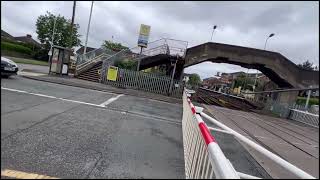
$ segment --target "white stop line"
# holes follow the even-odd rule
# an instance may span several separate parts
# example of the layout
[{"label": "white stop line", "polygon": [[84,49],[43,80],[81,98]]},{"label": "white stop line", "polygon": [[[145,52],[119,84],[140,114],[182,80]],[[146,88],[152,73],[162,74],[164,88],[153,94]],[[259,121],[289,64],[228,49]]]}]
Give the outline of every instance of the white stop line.
[{"label": "white stop line", "polygon": [[33,93],[21,90],[13,89],[2,87],[1,88],[1,89],[15,92],[27,94],[43,97],[45,97],[53,99],[58,99],[64,101],[72,102],[75,103],[84,104],[97,107],[105,107],[105,105],[109,104],[117,99],[123,95],[124,94],[119,95],[116,97],[111,98],[105,102],[99,105],[98,104],[94,104],[80,101],[73,100],[62,98],[57,97],[43,94]]}]

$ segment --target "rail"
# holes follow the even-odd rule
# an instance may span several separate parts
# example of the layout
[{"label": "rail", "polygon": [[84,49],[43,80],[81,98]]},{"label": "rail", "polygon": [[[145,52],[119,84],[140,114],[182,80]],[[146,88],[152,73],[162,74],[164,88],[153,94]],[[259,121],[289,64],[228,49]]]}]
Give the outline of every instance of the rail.
[{"label": "rail", "polygon": [[[225,125],[214,118],[202,112],[202,108],[198,107],[194,107],[189,98],[190,94],[189,95],[185,89],[183,96],[183,119],[182,123],[183,131],[183,138],[185,153],[185,161],[186,177],[189,178],[199,177],[197,172],[195,177],[194,175],[194,169],[200,169],[200,172],[203,172],[203,168],[208,166],[204,166],[203,164],[199,163],[196,164],[190,161],[190,157],[195,157],[196,161],[200,156],[200,162],[202,162],[201,157],[203,157],[202,151],[206,152],[203,148],[203,144],[198,143],[199,135],[195,132],[199,131],[195,124],[195,121],[202,122],[205,127],[204,129],[208,129],[225,133],[233,135],[234,137],[248,146],[254,149],[270,159],[285,169],[294,174],[299,178],[308,179],[316,179],[314,177],[292,164],[288,162],[264,148],[258,144],[254,142],[230,128]],[[234,174],[231,163],[225,158],[222,152],[211,154],[210,147],[212,146],[208,146],[209,159],[212,166],[217,166],[222,172],[218,170],[213,168],[211,174],[214,173],[216,178],[224,178],[223,173],[227,173],[226,171],[230,171],[229,173]],[[206,128],[206,127],[202,119],[202,117],[219,127],[220,129],[210,127]],[[259,178],[254,176],[248,175],[237,171],[237,175],[242,178]],[[224,167],[228,163],[218,164],[221,162],[216,162],[217,160],[225,162],[229,162],[229,169]],[[206,136],[210,137],[211,135],[209,131],[205,130]],[[212,175],[208,176],[205,175],[204,178],[212,178]],[[213,158],[210,156],[221,156],[219,157]],[[189,110],[190,108],[192,113],[188,112]],[[190,107],[186,106],[190,103]],[[234,178],[238,177],[235,174]],[[219,147],[215,142],[217,148]],[[189,125],[193,123],[193,126]],[[200,152],[199,149],[203,149]],[[194,166],[190,166],[191,163]],[[212,144],[214,142],[209,142]]]}]

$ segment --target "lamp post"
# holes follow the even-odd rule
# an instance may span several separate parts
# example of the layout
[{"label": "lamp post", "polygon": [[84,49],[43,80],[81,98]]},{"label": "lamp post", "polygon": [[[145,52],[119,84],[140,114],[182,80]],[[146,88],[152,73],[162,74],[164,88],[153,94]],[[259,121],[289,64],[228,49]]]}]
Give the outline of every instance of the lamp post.
[{"label": "lamp post", "polygon": [[[268,39],[274,36],[276,34],[272,33],[267,37],[267,38],[265,42],[264,49],[265,51],[267,43]],[[255,90],[255,88],[258,75],[258,69],[257,71],[254,83],[253,90],[254,92]]]},{"label": "lamp post", "polygon": [[84,50],[83,55],[86,53],[87,45],[88,36],[89,32],[90,25],[92,12],[93,6],[93,1],[92,1],[90,13],[88,25],[87,29],[86,38]]},{"label": "lamp post", "polygon": [[48,74],[50,74],[51,68],[51,64],[50,60],[51,62],[51,57],[53,54],[52,50],[54,37],[56,24],[57,17],[55,17],[54,22],[53,31],[51,39],[51,40],[50,42],[48,37],[44,39],[49,42],[50,46],[50,49],[48,53],[49,57],[48,62],[50,65],[49,71]]},{"label": "lamp post", "polygon": [[212,42],[213,34],[214,32],[217,27],[218,26],[214,25],[213,28],[211,39]]},{"label": "lamp post", "polygon": [[267,38],[265,42],[264,51],[266,48],[267,42],[269,38],[273,37],[275,34],[273,33],[271,33]]}]

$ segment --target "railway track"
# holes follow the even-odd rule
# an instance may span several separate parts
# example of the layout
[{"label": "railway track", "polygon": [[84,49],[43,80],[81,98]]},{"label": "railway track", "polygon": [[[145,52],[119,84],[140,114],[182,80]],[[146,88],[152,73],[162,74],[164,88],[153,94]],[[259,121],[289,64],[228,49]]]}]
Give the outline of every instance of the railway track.
[{"label": "railway track", "polygon": [[[251,113],[251,115],[255,117],[255,119],[259,120],[259,122],[261,122],[281,131],[298,139],[308,144],[313,145],[308,142],[307,142],[299,137],[298,138],[295,134],[299,135],[314,142],[315,143],[316,143],[320,142],[315,139],[311,138],[310,137],[303,134],[285,126],[278,124],[280,123],[274,123],[277,121],[273,120],[273,121],[268,123],[264,120],[262,119],[254,113]],[[277,127],[278,126],[282,128],[288,130],[286,131],[282,130]],[[292,133],[287,133],[290,132]]]},{"label": "railway track", "polygon": [[[254,136],[254,135],[244,128],[237,122],[232,118],[228,117],[230,116],[230,113],[224,113],[223,111],[216,109],[215,110],[234,123],[237,127],[243,131],[249,136],[256,141],[265,148],[284,159],[286,159],[280,155],[267,145]],[[262,125],[252,120],[245,116],[241,116],[251,123],[263,129],[271,134],[272,134],[290,145],[297,149],[314,158],[319,159],[319,157],[317,157],[304,150],[298,146],[292,143],[286,139],[274,132],[274,129],[269,129]],[[311,144],[310,143],[303,140],[300,139],[302,138],[299,138],[301,141],[307,144]],[[287,134],[289,134],[288,133],[282,130],[278,129],[279,130]],[[214,116],[212,113],[210,114]],[[265,123],[264,121],[263,123]]]},{"label": "railway track", "polygon": [[[226,118],[230,120],[233,123],[240,129],[244,132],[250,137],[260,144],[262,146],[271,152],[286,160],[287,160],[287,159],[279,154],[267,145],[260,140],[254,135],[247,130],[241,126],[240,126],[238,122],[237,122],[231,118],[230,119],[227,115]],[[208,101],[200,97],[203,101],[207,101],[208,104]],[[209,112],[213,117],[215,115]],[[221,114],[223,114],[222,112]]]},{"label": "railway track", "polygon": [[[274,124],[271,122],[268,123],[256,115],[256,111],[254,111],[256,107],[250,104],[248,104],[240,98],[236,100],[231,98],[227,99],[225,94],[221,94],[217,93],[201,88],[199,88],[193,99],[201,103],[212,105],[216,105],[236,110],[246,111],[242,113],[249,113],[255,117],[254,120],[249,118],[246,114],[242,114],[242,117],[246,119],[249,122],[261,128],[285,142],[305,153],[313,157],[318,159],[319,158],[313,155],[296,145],[291,142],[287,139],[274,132],[275,129],[283,133],[293,137],[299,140],[304,143],[311,145],[318,144],[316,143],[320,142],[303,134],[295,131],[293,129],[283,126],[285,125]],[[252,138],[258,142],[267,149],[276,154],[281,156],[257,138],[251,133],[244,128],[242,128],[240,124],[229,117],[230,113],[227,114],[216,108],[216,110],[222,114],[227,118],[233,122],[236,126],[246,133]],[[286,131],[282,129],[288,130]],[[271,128],[266,127],[272,127]]]},{"label": "railway track", "polygon": [[243,98],[221,93],[206,89],[202,88],[199,88],[195,94],[193,95],[192,99],[200,103],[203,103],[211,105],[215,105],[232,109],[247,111],[251,110],[252,109],[259,109],[261,108],[249,102]]}]

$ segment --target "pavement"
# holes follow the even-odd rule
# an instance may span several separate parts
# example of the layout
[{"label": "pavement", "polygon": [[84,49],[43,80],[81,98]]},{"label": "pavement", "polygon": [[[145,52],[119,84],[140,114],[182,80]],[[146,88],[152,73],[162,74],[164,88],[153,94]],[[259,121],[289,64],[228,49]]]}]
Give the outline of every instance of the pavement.
[{"label": "pavement", "polygon": [[26,78],[53,83],[66,85],[71,86],[84,88],[102,91],[130,95],[140,97],[157,100],[171,103],[182,104],[182,100],[177,98],[162,95],[133,89],[129,89],[119,88],[112,86],[104,84],[88,81],[80,79],[74,78],[73,75],[66,76],[54,75],[48,75],[49,67],[45,66],[32,65],[26,64],[18,64],[20,71],[19,69],[18,75],[20,75]]},{"label": "pavement", "polygon": [[48,74],[49,70],[49,66],[31,65],[33,64],[24,64],[18,63],[19,71],[30,72],[32,72],[42,74]]},{"label": "pavement", "polygon": [[11,170],[62,178],[184,178],[184,162],[181,126],[182,112],[182,105],[127,95],[56,84],[28,79],[18,75],[1,80],[1,170]]}]

